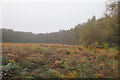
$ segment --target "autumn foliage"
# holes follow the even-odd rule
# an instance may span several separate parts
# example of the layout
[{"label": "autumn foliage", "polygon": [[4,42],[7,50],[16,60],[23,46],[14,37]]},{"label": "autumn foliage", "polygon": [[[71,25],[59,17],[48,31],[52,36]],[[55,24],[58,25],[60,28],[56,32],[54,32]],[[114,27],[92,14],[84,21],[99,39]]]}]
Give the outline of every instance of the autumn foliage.
[{"label": "autumn foliage", "polygon": [[[116,55],[120,54],[118,52],[118,51],[113,48],[106,48],[102,49],[82,46],[70,45],[52,44],[43,44],[19,43],[3,43],[2,46],[3,55],[2,53],[3,58],[3,62],[2,65],[4,66],[5,70],[3,68],[4,74],[3,72],[4,78],[114,78],[118,77],[118,61],[116,57]],[[6,71],[5,65],[6,66],[10,67],[7,65],[10,64],[12,68],[8,68],[10,69]],[[11,63],[11,62],[14,64],[13,66]]]}]

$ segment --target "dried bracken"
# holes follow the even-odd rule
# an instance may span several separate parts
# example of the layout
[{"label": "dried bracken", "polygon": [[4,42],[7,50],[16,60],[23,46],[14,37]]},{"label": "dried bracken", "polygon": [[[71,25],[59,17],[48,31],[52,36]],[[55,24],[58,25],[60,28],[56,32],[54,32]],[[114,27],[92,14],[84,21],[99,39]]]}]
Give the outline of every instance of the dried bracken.
[{"label": "dried bracken", "polygon": [[[16,62],[14,63],[19,64],[19,70],[17,74],[19,74],[20,75],[16,75],[16,73],[15,70],[10,70],[9,72],[6,72],[6,76],[3,77],[6,78],[7,78],[9,74],[10,74],[15,71],[15,73],[14,75],[13,73],[11,78],[17,77],[15,78],[28,78],[26,77],[33,78],[101,78],[113,78],[118,77],[118,63],[117,61],[119,56],[116,55],[118,55],[118,51],[117,51],[112,48],[105,48],[101,49],[97,48],[93,48],[82,46],[70,45],[52,44],[42,44],[18,43],[4,43],[2,44],[3,66],[7,66],[5,65],[9,64],[9,60],[11,60],[11,62]],[[13,71],[11,73],[10,72],[11,71]],[[5,74],[4,72],[3,74]]]}]

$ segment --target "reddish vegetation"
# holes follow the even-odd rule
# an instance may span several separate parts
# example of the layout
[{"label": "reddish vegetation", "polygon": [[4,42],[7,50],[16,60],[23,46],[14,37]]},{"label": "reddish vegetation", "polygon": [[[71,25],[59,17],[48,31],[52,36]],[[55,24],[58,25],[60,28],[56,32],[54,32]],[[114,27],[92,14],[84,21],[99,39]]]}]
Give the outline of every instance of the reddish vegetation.
[{"label": "reddish vegetation", "polygon": [[[118,71],[117,64],[118,66],[117,60],[114,59],[114,56],[116,56],[118,52],[118,51],[115,50],[111,48],[105,49],[93,49],[89,47],[80,46],[72,45],[53,44],[42,44],[20,43],[2,43],[3,62],[3,66],[8,64],[8,61],[12,59],[13,59],[18,63],[19,63],[22,70],[22,72],[27,72],[23,74],[25,75],[24,76],[40,77],[50,77],[69,78],[82,78],[89,77],[87,78],[96,77],[117,77],[118,75]],[[46,73],[44,72],[49,71],[49,73]],[[50,73],[49,69],[52,70]],[[22,76],[22,73],[21,74]]]}]

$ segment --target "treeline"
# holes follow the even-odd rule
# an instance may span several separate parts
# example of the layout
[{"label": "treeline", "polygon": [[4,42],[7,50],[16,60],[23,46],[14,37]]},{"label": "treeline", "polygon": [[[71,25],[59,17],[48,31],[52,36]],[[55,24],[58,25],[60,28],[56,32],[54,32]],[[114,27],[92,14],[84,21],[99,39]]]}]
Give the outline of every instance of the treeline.
[{"label": "treeline", "polygon": [[74,35],[74,30],[72,29],[64,31],[66,30],[60,30],[59,32],[47,33],[43,34],[43,33],[38,34],[34,34],[31,32],[24,32],[14,31],[10,29],[2,29],[2,41],[5,42],[21,43],[53,43],[68,44],[74,44],[73,40],[74,38],[73,33]]},{"label": "treeline", "polygon": [[118,22],[119,17],[118,10],[120,6],[118,2],[112,1],[107,4],[106,10],[103,17],[97,20],[95,16],[92,17],[94,18],[88,19],[88,21],[82,24],[78,24],[75,28],[68,30],[61,30],[58,32],[49,33],[43,34],[42,33],[38,34],[34,34],[30,32],[21,32],[15,31],[8,29],[2,29],[2,41],[5,42],[15,42],[20,43],[18,42],[25,43],[52,43],[69,44],[86,45],[91,45],[96,43],[97,44],[101,45],[105,43],[107,43],[111,46],[114,46],[119,45],[119,41],[120,41],[119,37],[120,33],[119,32],[120,28],[119,20]]}]

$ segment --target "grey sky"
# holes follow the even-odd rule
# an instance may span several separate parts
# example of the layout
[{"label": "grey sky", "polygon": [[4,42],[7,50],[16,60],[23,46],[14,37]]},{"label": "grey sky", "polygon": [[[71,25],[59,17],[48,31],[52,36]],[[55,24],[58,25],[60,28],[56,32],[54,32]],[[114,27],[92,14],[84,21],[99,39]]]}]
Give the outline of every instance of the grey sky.
[{"label": "grey sky", "polygon": [[18,2],[20,3],[6,3],[2,5],[2,18],[1,23],[2,21],[2,27],[7,28],[14,29],[12,30],[22,31],[38,33],[53,32],[58,31],[62,29],[69,29],[80,23],[86,22],[86,21],[94,15],[98,18],[102,17],[104,13],[105,9],[105,2],[42,2],[36,3],[22,2],[24,3]]}]

